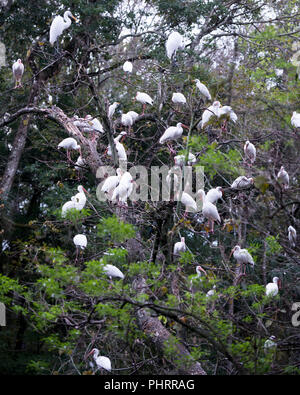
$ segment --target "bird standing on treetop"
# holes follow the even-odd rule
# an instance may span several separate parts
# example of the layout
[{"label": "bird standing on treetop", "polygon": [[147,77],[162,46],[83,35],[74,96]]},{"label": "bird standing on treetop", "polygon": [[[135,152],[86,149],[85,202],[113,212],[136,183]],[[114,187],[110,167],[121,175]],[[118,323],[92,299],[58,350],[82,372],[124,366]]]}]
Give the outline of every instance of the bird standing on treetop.
[{"label": "bird standing on treetop", "polygon": [[186,250],[185,238],[183,237],[181,237],[181,241],[180,242],[176,242],[174,246],[173,253],[175,255],[180,255],[180,252],[185,252]]},{"label": "bird standing on treetop", "polygon": [[211,100],[211,96],[209,91],[206,86],[202,83],[201,83],[199,79],[195,79],[195,80],[192,81],[197,83],[196,84],[196,85],[199,90],[201,94],[209,100]]},{"label": "bird standing on treetop", "polygon": [[166,42],[166,49],[168,58],[170,59],[174,56],[173,55],[175,56],[178,49],[183,48],[183,39],[182,35],[175,31],[169,35],[169,36]]},{"label": "bird standing on treetop", "polygon": [[[162,136],[161,136],[159,141],[161,145],[162,144],[167,141],[171,140],[175,140],[180,138],[181,137],[183,132],[183,128],[189,129],[190,128],[182,123],[177,123],[176,127],[174,126],[172,126],[166,129]],[[169,145],[169,148],[170,152],[176,153],[175,152]]]},{"label": "bird standing on treetop", "polygon": [[218,187],[211,189],[207,192],[206,197],[207,201],[208,201],[214,204],[218,199],[222,198],[223,192],[223,191],[222,187]]},{"label": "bird standing on treetop", "polygon": [[73,149],[75,150],[79,150],[81,156],[81,148],[80,146],[74,138],[70,137],[61,141],[58,146],[58,149],[63,148],[65,148],[67,151],[67,157],[69,161],[71,161],[70,152],[69,150]]},{"label": "bird standing on treetop", "polygon": [[102,368],[110,372],[111,370],[111,363],[110,359],[104,356],[98,356],[99,354],[99,350],[95,348],[91,350],[91,352],[87,355],[86,359],[87,358],[91,355],[93,355],[94,360],[97,366],[97,369],[101,369]]},{"label": "bird standing on treetop", "polygon": [[110,120],[113,116],[117,107],[119,104],[119,102],[115,102],[109,106],[108,111],[108,117]]},{"label": "bird standing on treetop", "polygon": [[295,247],[296,245],[297,238],[297,234],[296,229],[292,226],[290,225],[288,228],[288,238],[290,243],[292,247]]},{"label": "bird standing on treetop", "polygon": [[21,81],[24,71],[24,66],[21,59],[19,59],[13,64],[12,68],[13,74],[15,81],[15,89],[18,87],[22,87],[22,85]]},{"label": "bird standing on treetop", "polygon": [[210,227],[209,231],[214,232],[214,223],[215,221],[220,222],[221,220],[217,209],[215,205],[208,200],[206,195],[205,194],[204,190],[200,189],[199,189],[197,193],[198,194],[200,195],[200,199],[202,200],[202,213],[205,218],[208,219]]},{"label": "bird standing on treetop", "polygon": [[245,160],[247,163],[247,159],[250,161],[249,166],[250,168],[254,162],[256,158],[256,149],[254,145],[248,141],[247,140],[244,146]]},{"label": "bird standing on treetop", "polygon": [[242,189],[247,188],[253,184],[254,182],[253,178],[248,178],[244,176],[240,176],[236,178],[231,185],[231,188],[236,189]]},{"label": "bird standing on treetop", "polygon": [[292,126],[294,126],[296,128],[300,128],[300,113],[298,113],[295,111],[294,111],[292,116],[291,118],[291,122]]},{"label": "bird standing on treetop", "polygon": [[274,277],[272,280],[272,283],[268,283],[266,286],[266,296],[275,296],[277,295],[279,290],[278,285],[279,281],[280,281],[278,277]]},{"label": "bird standing on treetop", "polygon": [[54,18],[51,24],[50,29],[50,36],[49,40],[52,47],[54,43],[63,32],[66,29],[71,25],[71,21],[70,17],[76,21],[78,20],[72,15],[73,14],[69,11],[64,12],[64,17],[59,16],[59,15]]},{"label": "bird standing on treetop", "polygon": [[281,167],[277,175],[277,179],[280,184],[283,184],[284,189],[288,189],[289,187],[289,176],[285,169],[284,170],[284,166],[281,166]]},{"label": "bird standing on treetop", "polygon": [[172,98],[172,102],[176,104],[184,104],[186,103],[186,99],[184,95],[183,94],[179,92],[175,92],[174,94],[173,92]]},{"label": "bird standing on treetop", "polygon": [[154,105],[153,104],[153,99],[147,94],[143,92],[137,92],[135,99],[141,103],[143,104],[143,111],[141,115],[144,115],[145,107],[146,109],[146,104]]},{"label": "bird standing on treetop", "polygon": [[233,253],[234,258],[236,259],[238,264],[242,267],[243,264],[244,266],[244,273],[243,273],[245,276],[246,268],[246,264],[250,264],[253,268],[254,266],[254,261],[251,255],[247,250],[248,249],[240,249],[242,248],[238,245],[236,245],[232,250],[230,254],[229,259]]}]

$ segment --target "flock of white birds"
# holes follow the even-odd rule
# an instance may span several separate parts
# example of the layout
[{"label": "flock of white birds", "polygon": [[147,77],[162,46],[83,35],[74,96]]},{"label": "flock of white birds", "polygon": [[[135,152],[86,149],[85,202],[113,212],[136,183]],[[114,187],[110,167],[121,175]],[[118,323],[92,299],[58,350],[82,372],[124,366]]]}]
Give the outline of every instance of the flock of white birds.
[{"label": "flock of white birds", "polygon": [[[134,181],[130,173],[118,168],[115,176],[108,177],[103,184],[101,190],[113,201],[123,205],[127,205],[127,201],[133,190]],[[222,198],[223,191],[221,187],[210,189],[207,194],[201,189],[197,192],[202,202],[202,214],[209,221],[210,231],[214,232],[214,221],[221,221],[216,205],[217,201]],[[203,111],[202,118],[197,127],[203,131],[213,117],[219,118],[224,117],[226,122],[231,121],[235,123],[238,117],[230,106],[222,106],[219,101],[215,101]],[[77,21],[70,11],[65,11],[64,17],[56,16],[52,22],[50,29],[50,40],[51,45],[58,41],[59,36],[71,25],[71,18]],[[92,141],[95,141],[96,133],[106,133],[100,121],[88,114],[84,119],[74,115],[73,122],[82,132],[93,132]],[[183,128],[190,128],[179,121],[176,126],[171,126],[166,129],[159,140],[160,144],[167,143],[171,154],[177,153],[169,143],[182,137]],[[78,193],[62,206],[62,217],[66,216],[67,211],[71,209],[82,210],[87,200],[85,195],[86,191],[82,186],[78,186]],[[58,149],[63,148],[67,150],[67,158],[71,162],[70,150],[78,150],[80,154],[74,166],[78,171],[86,163],[82,157],[80,146],[74,138],[68,137],[58,144]],[[177,51],[184,48],[183,37],[177,32],[172,32],[166,42],[166,53],[170,60],[174,58]],[[254,260],[249,252],[238,245],[233,248],[231,252],[242,269],[244,265],[244,275],[247,263],[254,268]],[[245,162],[250,168],[256,160],[256,148],[250,141],[246,141],[244,146]],[[120,140],[126,136],[128,132],[122,131],[114,140],[117,155],[120,161],[127,161],[126,149]],[[21,79],[24,72],[24,66],[20,58],[13,64],[12,68],[15,81],[15,88],[22,87]],[[94,349],[88,355],[93,355],[96,365],[109,371],[111,370],[111,363],[108,357],[98,356],[100,350]],[[176,198],[181,200],[185,207],[197,210],[197,205],[194,199],[185,191],[177,192]],[[130,131],[139,114],[133,111],[121,115],[121,124]],[[230,186],[234,189],[244,189],[250,187],[254,182],[253,178],[248,178],[240,175]],[[143,105],[142,114],[143,116],[147,105],[153,105],[154,101],[147,93],[137,92],[135,99]],[[83,234],[76,234],[73,239],[76,249],[76,261],[77,261],[79,249],[84,249],[87,245],[87,237]],[[123,279],[124,275],[118,268],[112,265],[104,265],[103,270],[110,278],[115,277]],[[212,101],[212,97],[208,89],[199,79],[194,79],[196,86],[204,100]],[[277,175],[277,180],[286,190],[289,186],[289,175],[282,165]],[[278,294],[278,285],[280,281],[278,277],[274,277],[272,283],[266,284],[266,296],[274,296]],[[174,256],[178,256],[187,249],[184,236],[180,241],[175,243],[173,252]],[[172,102],[178,106],[185,105],[187,101],[184,95],[179,91],[172,94]],[[288,227],[288,238],[292,247],[295,247],[297,235],[293,226]],[[291,118],[291,125],[296,128],[300,128],[300,113],[294,111]],[[115,102],[108,107],[107,117],[111,120],[119,103]],[[174,156],[175,166],[180,167],[185,164],[185,155]],[[123,71],[130,74],[133,70],[133,65],[130,61],[126,61],[123,66]],[[175,186],[179,184],[178,176],[170,171],[166,180],[170,186],[171,180],[171,174],[173,174]],[[189,153],[186,164],[191,165],[196,162],[195,154]],[[197,266],[196,271],[198,277],[206,273],[202,266]],[[209,297],[214,296],[216,286],[205,295]],[[112,156],[111,146],[107,146],[106,155]]]}]

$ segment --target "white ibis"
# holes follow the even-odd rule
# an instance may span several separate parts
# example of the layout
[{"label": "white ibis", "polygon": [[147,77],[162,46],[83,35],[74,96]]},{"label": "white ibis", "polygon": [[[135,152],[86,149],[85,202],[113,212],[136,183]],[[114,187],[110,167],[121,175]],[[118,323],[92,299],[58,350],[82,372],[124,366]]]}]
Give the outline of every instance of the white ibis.
[{"label": "white ibis", "polygon": [[239,177],[235,179],[231,185],[231,188],[236,189],[244,189],[250,187],[254,182],[253,178],[248,178],[244,176],[239,176]]},{"label": "white ibis", "polygon": [[[190,128],[182,123],[177,123],[176,127],[174,126],[172,126],[166,129],[162,136],[161,136],[159,141],[161,145],[162,144],[167,141],[175,140],[180,138],[181,137],[183,132],[183,128],[189,129]],[[172,147],[168,145],[168,147],[171,153],[175,153],[175,152]]]},{"label": "white ibis", "polygon": [[166,177],[166,181],[170,187],[171,186],[171,182],[173,176],[174,178],[174,187],[177,187],[179,184],[179,179],[176,173],[173,172],[171,168],[168,172],[168,175]]},{"label": "white ibis", "polygon": [[230,120],[235,123],[237,123],[236,122],[238,118],[236,114],[232,109],[230,106],[222,106],[219,110],[219,117],[221,117],[225,115],[228,115]]},{"label": "white ibis", "polygon": [[70,152],[71,149],[75,150],[79,150],[81,156],[81,148],[80,146],[74,138],[70,137],[61,141],[58,145],[58,149],[63,148],[67,150],[67,157],[69,161],[71,161]]},{"label": "white ibis", "polygon": [[202,115],[202,120],[199,122],[198,127],[200,127],[200,129],[204,129],[204,128],[207,124],[212,116],[216,116],[217,117],[219,116],[219,112],[221,105],[219,101],[215,101],[215,102],[205,110],[204,111]]},{"label": "white ibis", "polygon": [[249,161],[249,164],[247,165],[252,166],[256,158],[256,150],[255,146],[251,143],[249,142],[251,141],[246,141],[245,145],[244,146],[245,159],[246,163],[248,158]]},{"label": "white ibis", "polygon": [[83,234],[78,234],[74,236],[73,241],[76,247],[77,247],[83,250],[87,245],[87,239],[85,235]]},{"label": "white ibis", "polygon": [[104,273],[110,278],[110,281],[113,277],[115,278],[119,278],[124,279],[125,276],[124,275],[116,266],[110,264],[106,264],[103,268]]},{"label": "white ibis", "polygon": [[266,292],[265,290],[266,296],[270,296],[272,297],[277,295],[279,291],[278,285],[279,281],[279,279],[278,277],[274,277],[272,280],[272,283],[268,283],[266,286]]},{"label": "white ibis", "polygon": [[202,274],[203,272],[206,276],[207,274],[206,272],[199,264],[196,268],[196,275],[191,278],[191,283],[190,281],[191,286],[191,290],[193,293],[193,288],[192,288],[195,281],[196,283],[197,279],[198,281],[202,282],[203,278],[202,279]]},{"label": "white ibis", "polygon": [[166,42],[166,50],[168,58],[171,59],[172,57],[176,55],[177,50],[182,48],[183,46],[183,39],[182,35],[175,31],[174,30],[169,36]]},{"label": "white ibis", "polygon": [[[122,139],[121,141],[124,139],[128,132],[122,131],[114,140],[116,150],[119,160],[126,161],[127,161],[127,155],[124,147],[122,143],[120,143],[120,139]],[[109,145],[106,150],[106,152],[108,156],[112,156],[112,153],[111,146]]]},{"label": "white ibis", "polygon": [[119,102],[115,102],[109,106],[108,111],[108,118],[111,119],[112,119],[113,116],[117,107],[120,103]]},{"label": "white ibis", "polygon": [[209,100],[211,100],[211,96],[209,91],[207,87],[202,83],[201,83],[199,79],[195,79],[195,80],[192,81],[197,83],[196,84],[196,85],[199,90],[201,94]]},{"label": "white ibis", "polygon": [[215,205],[208,200],[203,189],[199,189],[197,193],[200,197],[201,202],[202,200],[202,213],[204,217],[209,220],[208,221],[210,226],[209,233],[211,230],[212,234],[214,231],[214,223],[215,221],[220,222],[221,220],[217,209]]},{"label": "white ibis", "polygon": [[186,100],[185,96],[181,93],[179,92],[175,92],[174,94],[173,92],[172,98],[172,102],[176,104],[186,104]]},{"label": "white ibis", "polygon": [[180,255],[181,252],[185,252],[186,250],[185,238],[183,237],[181,237],[181,241],[180,242],[176,242],[174,245],[173,254],[176,255]]},{"label": "white ibis", "polygon": [[133,190],[133,185],[134,181],[130,173],[126,172],[121,176],[119,184],[115,189],[112,196],[112,201],[117,200],[118,202],[120,201],[125,204],[128,198],[132,192]]},{"label": "white ibis", "polygon": [[216,288],[216,284],[215,286],[214,284],[213,289],[209,290],[206,294],[207,299],[208,298],[212,297],[215,293],[216,291],[215,292]]},{"label": "white ibis", "polygon": [[130,131],[131,127],[132,126],[134,122],[131,116],[127,112],[126,114],[122,114],[121,118],[121,122],[123,126],[127,126],[129,131]]},{"label": "white ibis", "polygon": [[[183,166],[185,159],[185,155],[178,155],[174,157],[174,159],[175,165],[180,167]],[[197,159],[196,159],[195,155],[189,152],[187,163],[189,165],[193,165],[191,164],[196,163]]]},{"label": "white ibis", "polygon": [[296,229],[292,226],[290,225],[288,228],[288,238],[290,243],[292,247],[295,247],[296,245],[297,238],[297,234]]},{"label": "white ibis", "polygon": [[[185,211],[184,216],[185,216],[188,210],[197,211],[197,204],[195,200],[186,192],[183,191],[181,197],[180,201],[185,207]],[[180,192],[177,192],[176,196],[176,200],[179,200],[180,196]]]},{"label": "white ibis", "polygon": [[127,115],[131,116],[131,117],[133,121],[133,124],[139,116],[139,114],[134,111],[130,111],[126,113],[128,114]]},{"label": "white ibis", "polygon": [[75,163],[75,168],[77,171],[82,170],[82,168],[85,164],[86,163],[84,157],[83,159],[81,155],[80,155]]},{"label": "white ibis", "polygon": [[73,197],[76,205],[76,209],[81,210],[83,209],[85,205],[87,200],[86,197],[85,193],[89,194],[88,193],[85,188],[81,185],[79,185],[77,189],[78,191],[78,193],[74,196]]},{"label": "white ibis", "polygon": [[63,32],[65,29],[69,28],[71,24],[71,20],[69,17],[76,21],[78,20],[74,17],[70,11],[66,11],[64,14],[64,17],[59,16],[59,15],[54,18],[51,24],[50,29],[50,38],[49,40],[52,47],[54,43]]},{"label": "white ibis", "polygon": [[244,275],[246,271],[246,265],[249,264],[253,267],[254,267],[254,261],[251,255],[248,251],[247,249],[240,249],[242,248],[238,245],[236,245],[232,250],[230,254],[230,259],[232,253],[238,264],[242,267],[243,264],[244,268]]},{"label": "white ibis", "polygon": [[291,122],[292,126],[294,126],[296,128],[300,128],[300,113],[298,113],[295,111],[294,111],[291,118]]},{"label": "white ibis", "polygon": [[146,104],[150,104],[152,107],[153,103],[153,99],[147,94],[142,92],[137,92],[135,99],[141,103],[143,104],[143,111],[141,115],[144,115],[145,107],[146,109]]},{"label": "white ibis", "polygon": [[289,185],[289,175],[285,169],[282,165],[277,175],[277,179],[279,183],[283,185],[284,189],[288,189]]},{"label": "white ibis", "polygon": [[277,347],[277,343],[273,341],[277,338],[273,335],[271,336],[265,341],[264,346],[265,351],[269,351],[267,350]]},{"label": "white ibis", "polygon": [[87,121],[88,125],[87,127],[83,128],[83,131],[88,132],[92,131],[93,133],[92,140],[94,143],[96,135],[95,133],[101,133],[101,134],[105,133],[105,132],[101,123],[97,118],[93,118],[89,113],[87,116],[86,114],[85,120]]},{"label": "white ibis", "polygon": [[66,202],[62,207],[62,211],[61,214],[63,218],[64,218],[69,210],[73,209],[77,209],[75,196],[73,196],[70,201]]},{"label": "white ibis", "polygon": [[206,197],[207,201],[213,203],[217,202],[217,200],[222,198],[223,192],[223,191],[222,187],[218,187],[211,189],[207,192]]},{"label": "white ibis", "polygon": [[133,64],[129,61],[125,61],[125,63],[123,65],[123,70],[124,72],[131,73],[133,69]]},{"label": "white ibis", "polygon": [[93,357],[98,369],[104,369],[107,371],[111,372],[111,362],[109,358],[104,356],[99,356],[99,350],[95,348],[91,350],[91,352],[87,355],[86,359],[87,358],[91,355],[93,355]]},{"label": "white ibis", "polygon": [[122,170],[119,168],[116,170],[117,174],[116,176],[111,176],[107,177],[101,188],[101,191],[107,194],[108,193],[114,189],[116,188],[120,181],[120,179],[122,175]]},{"label": "white ibis", "polygon": [[74,236],[73,241],[76,247],[76,255],[75,262],[77,262],[79,252],[79,248],[80,249],[84,250],[86,248],[87,244],[87,239],[85,235],[83,234],[78,234]]},{"label": "white ibis", "polygon": [[23,64],[21,59],[18,59],[15,63],[14,61],[12,68],[13,76],[15,80],[15,88],[19,87],[23,87],[22,86],[21,80],[24,72],[24,64]]}]

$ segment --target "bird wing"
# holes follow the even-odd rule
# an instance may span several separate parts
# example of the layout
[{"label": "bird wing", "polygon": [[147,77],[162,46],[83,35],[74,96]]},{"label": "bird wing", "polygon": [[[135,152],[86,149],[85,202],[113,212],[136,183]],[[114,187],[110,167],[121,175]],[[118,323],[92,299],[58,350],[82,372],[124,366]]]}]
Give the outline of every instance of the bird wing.
[{"label": "bird wing", "polygon": [[198,84],[197,82],[197,86],[200,92],[206,97],[210,100],[211,100],[211,96],[208,89],[207,88],[203,83],[199,82]]}]

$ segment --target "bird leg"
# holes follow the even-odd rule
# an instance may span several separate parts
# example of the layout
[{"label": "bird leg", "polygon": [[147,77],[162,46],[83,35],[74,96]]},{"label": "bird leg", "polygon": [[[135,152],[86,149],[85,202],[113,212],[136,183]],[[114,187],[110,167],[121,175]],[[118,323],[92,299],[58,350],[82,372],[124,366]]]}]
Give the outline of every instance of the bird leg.
[{"label": "bird leg", "polygon": [[143,110],[141,115],[144,115],[145,110],[146,106],[145,102],[143,105]]},{"label": "bird leg", "polygon": [[76,245],[76,252],[75,265],[77,264],[78,257],[79,251],[78,247]]},{"label": "bird leg", "polygon": [[170,143],[167,143],[167,145],[171,155],[175,155],[176,153],[176,152],[172,147]]}]

